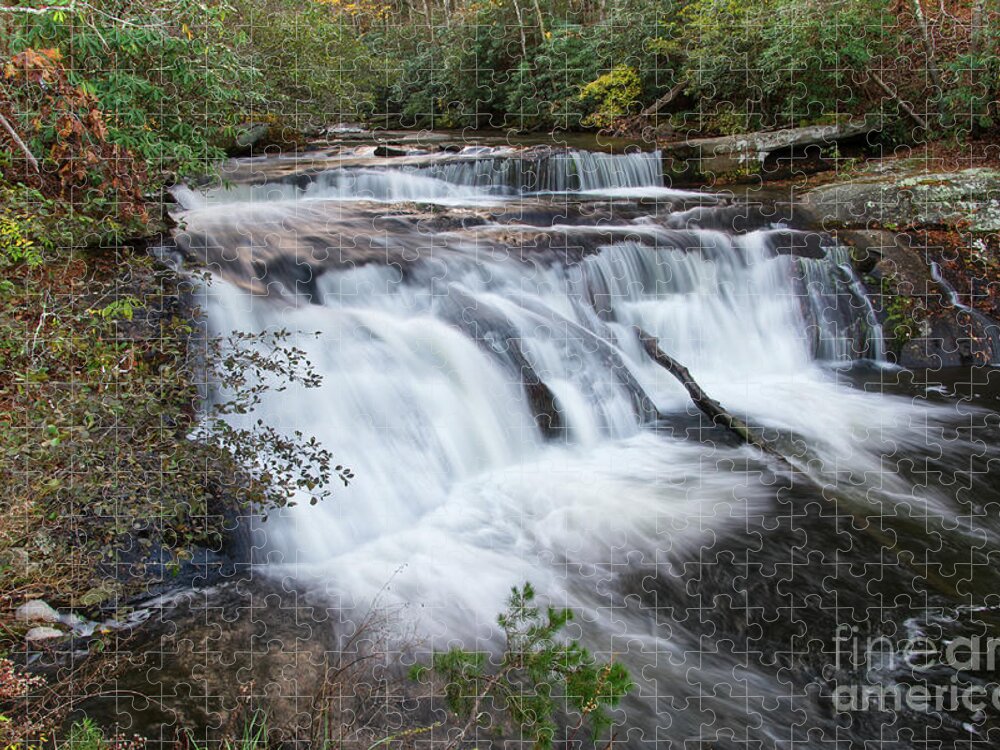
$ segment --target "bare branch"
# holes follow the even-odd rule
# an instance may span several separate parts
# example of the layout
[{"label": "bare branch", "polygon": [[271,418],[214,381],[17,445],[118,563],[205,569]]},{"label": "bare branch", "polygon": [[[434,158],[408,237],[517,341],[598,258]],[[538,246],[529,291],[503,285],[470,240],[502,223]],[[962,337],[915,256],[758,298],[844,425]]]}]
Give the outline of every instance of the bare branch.
[{"label": "bare branch", "polygon": [[23,153],[29,163],[36,173],[40,172],[39,163],[28,147],[20,137],[12,125],[4,115],[0,114],[0,124],[9,135],[14,143]]},{"label": "bare branch", "polygon": [[895,92],[876,73],[869,72],[870,79],[875,82],[884,93],[896,102],[902,111],[906,114],[918,125],[925,130],[930,130],[927,121],[921,116],[904,100]]},{"label": "bare branch", "polygon": [[784,456],[778,452],[764,439],[753,432],[745,422],[723,408],[719,402],[711,398],[693,378],[687,368],[660,349],[657,339],[636,326],[636,331],[646,352],[655,362],[668,371],[684,386],[695,405],[716,424],[723,426],[748,444],[755,446],[765,452],[787,462]]},{"label": "bare branch", "polygon": [[0,12],[15,13],[20,13],[36,15],[43,15],[52,12],[58,11],[71,12],[74,8],[75,2],[68,5],[56,5],[37,7],[11,6],[0,6]]}]

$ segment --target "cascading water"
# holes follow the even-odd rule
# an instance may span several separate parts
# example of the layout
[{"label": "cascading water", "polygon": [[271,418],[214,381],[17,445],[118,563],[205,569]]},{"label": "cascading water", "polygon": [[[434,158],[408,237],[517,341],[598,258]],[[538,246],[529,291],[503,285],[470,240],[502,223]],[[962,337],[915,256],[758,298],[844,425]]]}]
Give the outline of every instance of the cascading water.
[{"label": "cascading water", "polygon": [[960,322],[966,322],[970,330],[970,335],[977,336],[983,339],[986,345],[985,350],[990,364],[996,365],[1000,364],[1000,332],[996,323],[974,308],[963,303],[958,293],[945,279],[937,262],[930,263],[932,279],[943,289],[950,305],[967,316],[965,321],[959,318]]},{"label": "cascading water", "polygon": [[[805,444],[819,479],[856,489],[857,510],[950,525],[961,512],[954,500],[885,467],[897,450],[932,455],[937,411],[908,400],[853,389],[832,365],[883,357],[880,329],[845,255],[825,238],[818,249],[791,229],[765,226],[739,235],[703,227],[713,210],[726,211],[719,197],[664,189],[658,154],[605,155],[570,151],[543,158],[506,149],[419,159],[416,164],[336,164],[311,179],[187,194],[178,245],[217,271],[205,303],[214,332],[282,328],[320,334],[297,341],[325,380],[321,389],[282,392],[254,414],[273,426],[315,435],[355,471],[358,480],[331,503],[291,508],[269,523],[262,575],[289,576],[349,607],[364,607],[389,583],[389,599],[409,606],[422,633],[465,639],[490,635],[489,624],[511,586],[530,581],[555,602],[576,609],[592,646],[627,662],[640,688],[626,709],[635,744],[693,737],[722,746],[807,740],[809,727],[834,727],[836,721],[809,687],[822,684],[821,668],[786,676],[781,654],[803,649],[802,628],[831,637],[839,615],[823,614],[830,580],[843,574],[833,550],[852,563],[866,553],[864,536],[845,547],[822,513],[822,499],[798,489],[776,490],[771,469],[716,430],[705,443],[684,438],[702,431],[683,387],[644,354],[632,327],[648,330],[725,407],[795,445]],[[837,607],[866,611],[873,597],[892,602],[905,571],[839,594]],[[449,210],[372,206],[372,201],[449,203]],[[798,565],[795,591],[775,592],[770,582]]]}]

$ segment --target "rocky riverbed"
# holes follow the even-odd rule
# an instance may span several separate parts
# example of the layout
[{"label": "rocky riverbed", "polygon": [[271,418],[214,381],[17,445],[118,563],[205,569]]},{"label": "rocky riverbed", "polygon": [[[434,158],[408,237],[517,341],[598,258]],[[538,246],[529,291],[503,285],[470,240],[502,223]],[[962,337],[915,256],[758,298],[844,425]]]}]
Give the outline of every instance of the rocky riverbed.
[{"label": "rocky riverbed", "polygon": [[927,172],[921,160],[904,158],[872,162],[857,171],[805,192],[798,201],[810,223],[831,232],[853,247],[854,264],[864,276],[867,290],[886,330],[887,343],[897,362],[905,367],[930,368],[988,364],[1000,361],[1000,336],[996,320],[1000,313],[1000,241],[1000,172],[986,167],[950,172]]}]

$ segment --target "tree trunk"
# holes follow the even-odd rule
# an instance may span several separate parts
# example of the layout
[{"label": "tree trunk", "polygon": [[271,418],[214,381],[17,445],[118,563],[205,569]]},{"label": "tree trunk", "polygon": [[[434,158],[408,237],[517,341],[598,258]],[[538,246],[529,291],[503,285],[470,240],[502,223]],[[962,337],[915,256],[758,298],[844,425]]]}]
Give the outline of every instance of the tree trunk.
[{"label": "tree trunk", "polygon": [[937,68],[933,44],[929,31],[927,20],[922,8],[921,0],[912,0],[915,18],[920,30],[927,60],[926,61],[927,71],[932,83],[938,90],[939,97],[943,94],[944,90],[942,86],[939,72]]},{"label": "tree trunk", "polygon": [[546,36],[546,28],[545,19],[539,0],[534,0],[534,6],[538,20],[538,25],[542,40],[545,40]]},{"label": "tree trunk", "polygon": [[683,91],[686,81],[681,81],[672,88],[655,102],[640,113],[642,117],[649,117],[655,114],[679,95]]},{"label": "tree trunk", "polygon": [[786,458],[760,436],[754,434],[747,424],[734,415],[725,410],[721,405],[707,394],[693,378],[688,369],[660,349],[656,338],[636,327],[641,342],[646,352],[655,362],[669,371],[683,385],[698,408],[716,424],[723,426],[743,441],[787,463]]},{"label": "tree trunk", "polygon": [[975,0],[972,7],[971,16],[970,41],[970,54],[974,58],[980,53],[980,49],[982,42],[983,21],[985,5],[985,0]]},{"label": "tree trunk", "polygon": [[918,125],[925,130],[929,130],[927,121],[922,117],[904,100],[885,83],[876,73],[870,72],[869,76],[879,87],[885,94],[895,101],[902,111],[914,121]]},{"label": "tree trunk", "polygon": [[518,27],[520,35],[520,40],[523,58],[525,60],[527,60],[528,56],[526,34],[521,7],[518,0],[513,0],[513,3],[517,19]]}]

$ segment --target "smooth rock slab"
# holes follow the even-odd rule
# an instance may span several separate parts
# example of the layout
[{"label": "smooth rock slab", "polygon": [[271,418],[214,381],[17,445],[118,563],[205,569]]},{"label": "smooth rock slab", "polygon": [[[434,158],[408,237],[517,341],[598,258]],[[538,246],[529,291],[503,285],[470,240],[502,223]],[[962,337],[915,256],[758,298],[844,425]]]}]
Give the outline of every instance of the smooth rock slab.
[{"label": "smooth rock slab", "polygon": [[60,614],[43,600],[31,600],[17,607],[15,614],[15,620],[18,622],[46,622],[51,623],[60,621]]},{"label": "smooth rock slab", "polygon": [[757,174],[761,171],[766,160],[774,154],[812,146],[829,147],[846,140],[859,138],[878,131],[880,127],[874,122],[859,122],[825,125],[818,125],[772,131],[760,131],[729,136],[690,139],[662,144],[660,148],[664,158],[664,173],[680,178],[733,176]]},{"label": "smooth rock slab", "polygon": [[63,638],[66,634],[62,631],[48,626],[40,626],[30,629],[25,635],[25,640],[29,643],[40,643],[51,640]]}]

